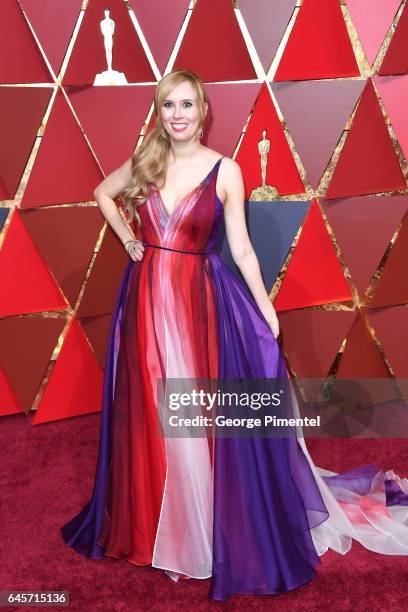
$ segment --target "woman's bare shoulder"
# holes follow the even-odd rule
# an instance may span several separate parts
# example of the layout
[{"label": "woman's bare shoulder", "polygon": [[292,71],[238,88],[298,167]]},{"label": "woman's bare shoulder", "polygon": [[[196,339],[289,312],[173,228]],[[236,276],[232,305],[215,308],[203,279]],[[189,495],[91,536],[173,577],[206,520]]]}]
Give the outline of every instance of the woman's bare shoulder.
[{"label": "woman's bare shoulder", "polygon": [[241,169],[238,163],[228,156],[223,156],[223,157],[220,163],[217,182],[217,190],[220,194],[220,198],[224,206],[227,199],[228,195],[234,192],[238,189],[240,193],[243,188],[243,179]]},{"label": "woman's bare shoulder", "polygon": [[226,189],[229,185],[233,185],[242,182],[243,179],[241,169],[238,163],[230,157],[224,156],[221,161],[219,171],[220,177],[220,181]]},{"label": "woman's bare shoulder", "polygon": [[222,156],[222,159],[221,164],[225,172],[237,175],[238,174],[242,174],[241,169],[238,163],[230,157],[226,156]]}]

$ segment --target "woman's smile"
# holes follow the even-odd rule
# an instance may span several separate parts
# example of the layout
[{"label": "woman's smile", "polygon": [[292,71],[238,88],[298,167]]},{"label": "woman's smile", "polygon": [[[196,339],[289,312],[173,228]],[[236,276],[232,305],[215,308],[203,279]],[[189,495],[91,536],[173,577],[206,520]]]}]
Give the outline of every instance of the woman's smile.
[{"label": "woman's smile", "polygon": [[187,126],[187,123],[171,123],[171,125],[174,131],[179,132],[183,131]]}]

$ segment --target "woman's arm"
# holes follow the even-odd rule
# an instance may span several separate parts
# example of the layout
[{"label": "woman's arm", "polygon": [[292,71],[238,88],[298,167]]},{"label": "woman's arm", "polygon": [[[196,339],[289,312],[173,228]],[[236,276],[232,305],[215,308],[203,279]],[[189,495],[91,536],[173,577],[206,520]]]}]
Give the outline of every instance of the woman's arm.
[{"label": "woman's arm", "polygon": [[124,220],[121,215],[114,200],[123,189],[131,183],[131,160],[130,158],[105,178],[95,189],[93,195],[105,219],[115,232],[123,244],[127,241],[135,238],[128,225]]},{"label": "woman's arm", "polygon": [[258,260],[249,237],[246,224],[244,202],[245,197],[244,184],[240,167],[236,161],[225,157],[220,174],[220,187],[225,197],[224,214],[226,233],[233,260],[241,272],[259,308],[270,326],[276,339],[279,334],[279,324],[275,310],[270,300],[263,281]]}]

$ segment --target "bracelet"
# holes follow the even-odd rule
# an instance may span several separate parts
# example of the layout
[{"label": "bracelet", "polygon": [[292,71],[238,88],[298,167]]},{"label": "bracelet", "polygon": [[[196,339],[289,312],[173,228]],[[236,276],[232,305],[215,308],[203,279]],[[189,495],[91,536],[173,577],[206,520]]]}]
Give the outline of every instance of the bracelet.
[{"label": "bracelet", "polygon": [[[127,253],[130,254],[130,250],[133,248],[135,248],[138,244],[142,244],[142,241],[141,241],[137,239],[130,239],[124,243],[124,247]],[[129,250],[128,248],[127,250],[126,246],[129,243],[133,243]]]}]

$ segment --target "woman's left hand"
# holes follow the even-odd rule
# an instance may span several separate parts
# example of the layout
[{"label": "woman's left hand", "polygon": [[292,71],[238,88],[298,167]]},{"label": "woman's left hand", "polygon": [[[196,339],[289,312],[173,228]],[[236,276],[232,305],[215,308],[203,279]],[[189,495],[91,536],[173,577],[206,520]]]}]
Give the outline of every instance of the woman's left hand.
[{"label": "woman's left hand", "polygon": [[272,305],[272,304],[269,305],[267,309],[263,311],[263,314],[267,322],[270,327],[275,339],[279,336],[280,330],[279,322],[277,317],[276,312]]}]

